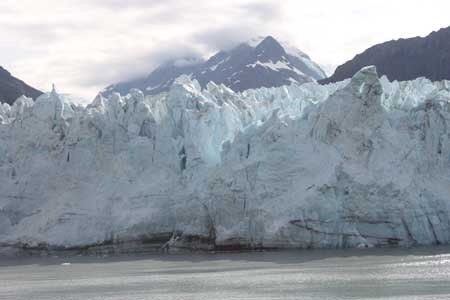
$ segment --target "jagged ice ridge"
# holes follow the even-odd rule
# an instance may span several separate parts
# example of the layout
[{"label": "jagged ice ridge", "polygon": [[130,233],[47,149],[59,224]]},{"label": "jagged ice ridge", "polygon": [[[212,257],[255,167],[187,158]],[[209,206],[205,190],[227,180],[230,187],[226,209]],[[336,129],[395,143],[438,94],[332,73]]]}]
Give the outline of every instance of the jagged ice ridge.
[{"label": "jagged ice ridge", "polygon": [[235,93],[224,86],[211,83],[203,90],[187,77],[179,78],[168,93],[145,97],[138,89],[126,96],[112,95],[108,100],[99,96],[86,108],[74,106],[53,90],[34,101],[21,97],[11,107],[4,103],[0,109],[0,244],[4,246],[49,247],[78,247],[112,242],[116,244],[138,241],[158,246],[198,248],[323,248],[397,245],[402,246],[449,243],[450,236],[450,81],[432,82],[423,78],[407,82],[390,82],[384,77],[379,79],[374,66],[363,69],[350,80],[324,86],[314,83],[253,90]]}]

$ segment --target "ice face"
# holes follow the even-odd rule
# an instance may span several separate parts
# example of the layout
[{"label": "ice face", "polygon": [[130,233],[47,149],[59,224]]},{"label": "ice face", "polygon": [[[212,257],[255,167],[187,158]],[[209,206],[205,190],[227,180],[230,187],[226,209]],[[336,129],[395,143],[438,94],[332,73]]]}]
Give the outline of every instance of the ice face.
[{"label": "ice face", "polygon": [[125,96],[114,94],[107,99],[99,95],[85,110],[73,106],[55,91],[43,95],[35,102],[20,97],[13,106],[0,105],[0,245],[30,245],[81,246],[111,241],[127,241],[164,235],[171,246],[197,247],[202,243],[210,246],[275,247],[346,247],[448,243],[450,236],[449,204],[450,186],[450,82],[433,82],[423,79],[407,82],[390,82],[385,78],[378,79],[375,67],[364,68],[350,80],[326,86],[311,83],[235,93],[223,85],[209,84],[203,89],[188,77],[179,78],[168,93],[146,97],[138,89]]}]

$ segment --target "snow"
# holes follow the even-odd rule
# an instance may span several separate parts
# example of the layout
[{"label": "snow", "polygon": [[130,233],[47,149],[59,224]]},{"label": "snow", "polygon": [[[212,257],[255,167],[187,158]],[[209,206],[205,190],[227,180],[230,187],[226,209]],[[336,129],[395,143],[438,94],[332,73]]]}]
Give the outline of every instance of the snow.
[{"label": "snow", "polygon": [[220,65],[224,64],[229,61],[230,57],[226,57],[228,58],[222,60],[214,65],[210,67],[209,68],[210,71],[215,71]]},{"label": "snow", "polygon": [[211,71],[215,71],[220,64],[221,63],[215,65],[210,67],[209,70]]},{"label": "snow", "polygon": [[153,86],[150,86],[146,87],[147,92],[148,91],[151,91],[160,87],[161,87],[161,85],[165,84],[163,83],[159,83]]},{"label": "snow", "polygon": [[286,62],[282,61],[278,61],[275,63],[271,62],[273,61],[265,62],[260,62],[259,59],[256,63],[247,65],[245,66],[248,67],[255,68],[256,66],[260,66],[265,67],[271,69],[275,71],[279,71],[279,69],[290,69]]},{"label": "snow", "polygon": [[292,71],[303,77],[307,76],[302,72],[296,68],[291,66],[285,61],[279,61],[275,62],[275,63],[271,61],[267,62],[260,62],[259,59],[256,63],[252,64],[246,65],[246,67],[253,68],[260,66],[264,68],[267,68],[277,72],[284,69]]},{"label": "snow", "polygon": [[50,245],[67,247],[98,244],[107,241],[132,241],[167,234],[170,247],[199,248],[193,237],[202,237],[204,241],[213,239],[218,246],[239,245],[247,247],[324,248],[448,243],[450,238],[450,85],[449,81],[431,82],[423,78],[407,82],[390,82],[384,77],[379,79],[373,66],[362,70],[350,80],[324,86],[313,83],[235,92],[224,86],[209,83],[204,90],[188,76],[178,77],[168,93],[145,97],[138,89],[125,96],[114,94],[107,100],[100,95],[85,108],[75,106],[54,90],[33,101],[22,96],[12,105],[0,105],[0,245]]},{"label": "snow", "polygon": [[307,58],[309,57],[302,51],[295,47],[289,43],[285,41],[281,41],[281,43],[287,54],[298,57],[302,57]]},{"label": "snow", "polygon": [[[326,75],[319,65],[313,62],[308,55],[290,43],[286,41],[281,40],[280,43],[288,55],[294,56],[304,63],[309,69],[313,71],[317,74],[318,78],[322,79],[327,77]],[[267,37],[261,36],[250,39],[245,43],[254,49],[256,47]],[[299,72],[304,76],[302,72],[296,69],[294,70],[298,73]],[[286,67],[289,69],[291,67]],[[274,69],[279,69],[278,67]]]}]

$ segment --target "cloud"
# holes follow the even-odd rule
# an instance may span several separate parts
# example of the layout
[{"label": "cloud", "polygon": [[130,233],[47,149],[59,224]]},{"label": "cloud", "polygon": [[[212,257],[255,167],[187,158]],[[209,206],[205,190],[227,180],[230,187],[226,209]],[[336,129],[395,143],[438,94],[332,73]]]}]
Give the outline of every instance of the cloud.
[{"label": "cloud", "polygon": [[193,47],[179,43],[171,43],[161,47],[156,47],[147,51],[136,52],[130,56],[120,56],[110,57],[101,61],[95,61],[88,65],[82,63],[79,67],[78,75],[74,78],[77,83],[83,86],[95,88],[101,86],[105,87],[110,84],[129,80],[148,75],[154,69],[159,65],[169,61],[173,61],[180,65],[186,65],[197,59],[201,59],[202,53]]},{"label": "cloud", "polygon": [[202,58],[189,56],[187,57],[178,58],[173,61],[173,65],[177,67],[185,67],[198,65],[200,63],[204,61],[201,59]]},{"label": "cloud", "polygon": [[216,50],[226,50],[240,43],[259,35],[259,30],[251,26],[247,25],[232,25],[232,26],[213,28],[203,31],[193,35],[192,40],[194,42],[209,48]]},{"label": "cloud", "polygon": [[[433,30],[449,25],[447,12],[450,6],[447,0],[435,0],[434,5],[427,5],[419,0],[410,0],[406,8],[403,1],[368,0],[363,7],[358,0],[335,1],[325,0],[308,1],[296,0],[233,0],[221,1],[199,0],[38,0],[1,0],[0,8],[0,63],[18,77],[38,88],[48,90],[54,81],[62,91],[81,95],[92,99],[98,91],[112,83],[148,74],[153,68],[170,59],[182,60],[186,57],[206,57],[221,49],[226,49],[255,36],[272,35],[298,47],[320,63],[332,67],[347,60],[374,43],[395,38],[422,35]],[[432,7],[440,7],[439,11]]]},{"label": "cloud", "polygon": [[254,2],[243,4],[239,7],[244,11],[247,16],[252,16],[256,17],[265,22],[269,22],[272,21],[277,20],[283,16],[283,10],[284,6],[280,2],[276,1],[257,1],[259,2]]},{"label": "cloud", "polygon": [[[270,3],[251,0],[230,0],[225,3],[217,1],[204,1],[170,0],[165,1],[143,0],[42,0],[38,2],[31,0],[17,0],[21,5],[16,5],[10,0],[4,0],[0,5],[0,35],[5,38],[0,41],[0,53],[5,52],[4,57],[12,58],[0,63],[31,84],[46,91],[54,81],[62,90],[92,98],[96,92],[109,84],[146,75],[161,63],[170,60],[177,60],[187,57],[206,57],[219,49],[226,48],[258,34],[265,25]],[[21,49],[21,56],[16,56],[11,50],[14,44]],[[3,7],[16,7],[7,11]]]},{"label": "cloud", "polygon": [[137,8],[146,8],[150,7],[154,8],[157,6],[170,7],[178,2],[175,0],[167,0],[163,1],[159,0],[81,0],[79,1],[102,7],[117,10],[115,9],[123,10]]}]

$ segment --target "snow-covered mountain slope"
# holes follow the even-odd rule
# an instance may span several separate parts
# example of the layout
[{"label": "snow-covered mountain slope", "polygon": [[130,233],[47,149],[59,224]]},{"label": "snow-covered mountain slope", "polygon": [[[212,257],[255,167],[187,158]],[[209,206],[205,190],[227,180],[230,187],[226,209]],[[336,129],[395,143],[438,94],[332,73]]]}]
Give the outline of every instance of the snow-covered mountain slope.
[{"label": "snow-covered mountain slope", "polygon": [[0,110],[0,244],[21,247],[78,247],[97,244],[113,244],[116,249],[136,249],[143,245],[217,249],[270,247],[283,248],[308,248],[428,244],[448,243],[450,237],[450,83],[446,81],[433,83],[423,78],[409,82],[390,82],[385,78],[379,79],[374,68],[364,68],[350,80],[325,86],[314,83],[276,88],[264,88],[237,93],[222,85],[209,84],[203,91],[198,83],[185,76],[178,79],[168,93],[145,97],[138,89],[124,97],[114,94],[107,100],[100,96],[84,110],[63,101],[55,91],[41,96],[35,103],[22,97],[13,106],[3,105]]},{"label": "snow-covered mountain slope", "polygon": [[146,95],[156,95],[162,92],[168,92],[177,78],[184,74],[193,74],[204,62],[202,59],[191,57],[168,61],[161,65],[145,77],[122,82],[111,85],[104,89],[101,93],[104,97],[108,97],[115,93],[119,93],[126,96],[132,89],[140,89]]},{"label": "snow-covered mountain slope", "polygon": [[141,89],[145,95],[153,95],[168,91],[176,78],[183,74],[191,76],[192,80],[197,80],[203,88],[211,81],[217,84],[223,84],[236,92],[263,87],[278,87],[294,83],[299,84],[324,79],[326,75],[323,70],[304,53],[286,43],[281,43],[269,36],[262,38],[257,38],[241,44],[230,50],[219,52],[205,62],[193,58],[169,62],[161,66],[146,77],[109,86],[102,93],[105,98],[115,92],[126,94],[133,88]]},{"label": "snow-covered mountain slope", "polygon": [[[297,66],[302,72],[316,80],[324,79],[327,75],[317,63],[316,63],[305,53],[287,41],[281,41],[275,40],[283,49],[286,53],[289,58],[293,63],[297,62]],[[269,36],[267,37],[259,36],[261,37],[254,38],[244,43],[253,48],[255,48],[265,40],[273,38]]]}]

